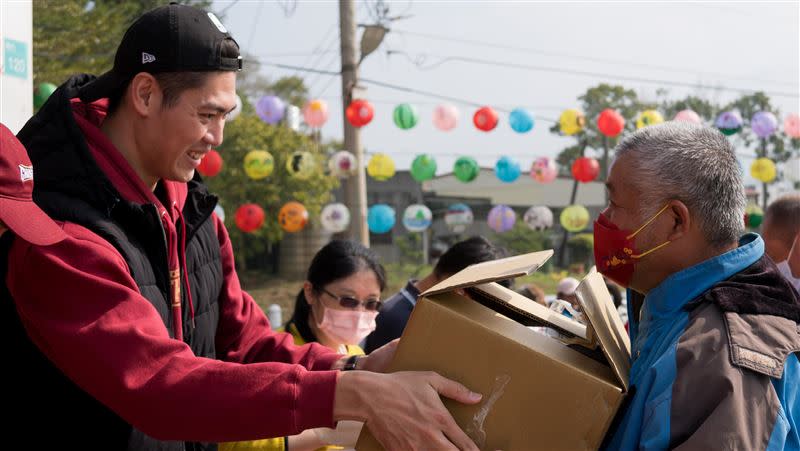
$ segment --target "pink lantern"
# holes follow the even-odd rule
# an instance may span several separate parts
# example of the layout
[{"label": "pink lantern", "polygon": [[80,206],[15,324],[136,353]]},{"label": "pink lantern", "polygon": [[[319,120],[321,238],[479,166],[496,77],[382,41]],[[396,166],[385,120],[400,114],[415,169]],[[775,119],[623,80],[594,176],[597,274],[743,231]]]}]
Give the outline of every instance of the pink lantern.
[{"label": "pink lantern", "polygon": [[800,138],[800,115],[794,113],[788,115],[784,121],[784,131],[787,136],[797,139]]},{"label": "pink lantern", "polygon": [[553,182],[557,176],[558,169],[556,163],[552,158],[546,157],[540,157],[534,161],[531,168],[530,175],[534,180],[540,183],[545,184]]},{"label": "pink lantern", "polygon": [[695,123],[699,124],[703,121],[697,113],[690,109],[686,109],[678,112],[675,116],[673,120],[676,121]]},{"label": "pink lantern", "polygon": [[308,102],[303,109],[303,114],[305,122],[310,126],[314,128],[320,128],[328,120],[328,108],[327,104],[324,100],[316,99]]},{"label": "pink lantern", "polygon": [[459,116],[459,111],[455,106],[448,104],[443,104],[436,107],[433,112],[433,123],[436,128],[442,131],[451,131],[457,124]]}]

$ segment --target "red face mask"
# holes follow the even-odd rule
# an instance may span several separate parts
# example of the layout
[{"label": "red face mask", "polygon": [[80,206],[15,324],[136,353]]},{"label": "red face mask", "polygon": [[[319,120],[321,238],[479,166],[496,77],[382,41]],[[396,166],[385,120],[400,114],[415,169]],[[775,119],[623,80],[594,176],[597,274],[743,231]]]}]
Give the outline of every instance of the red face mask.
[{"label": "red face mask", "polygon": [[594,225],[594,253],[596,267],[600,273],[623,286],[628,287],[633,275],[637,260],[667,245],[670,241],[665,242],[645,252],[638,252],[635,246],[635,236],[654,221],[659,215],[667,209],[669,205],[665,205],[660,211],[634,232],[622,230],[601,213]]}]

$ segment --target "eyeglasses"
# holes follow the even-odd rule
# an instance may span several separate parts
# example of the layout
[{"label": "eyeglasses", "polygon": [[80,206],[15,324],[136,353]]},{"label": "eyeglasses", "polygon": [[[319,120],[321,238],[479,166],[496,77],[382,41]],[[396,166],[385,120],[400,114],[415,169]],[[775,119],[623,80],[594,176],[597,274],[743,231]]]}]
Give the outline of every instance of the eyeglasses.
[{"label": "eyeglasses", "polygon": [[364,309],[368,311],[379,311],[381,308],[383,303],[379,300],[374,299],[370,299],[363,301],[357,299],[349,296],[338,296],[321,287],[321,291],[339,302],[340,306],[349,309],[355,309],[363,305]]}]

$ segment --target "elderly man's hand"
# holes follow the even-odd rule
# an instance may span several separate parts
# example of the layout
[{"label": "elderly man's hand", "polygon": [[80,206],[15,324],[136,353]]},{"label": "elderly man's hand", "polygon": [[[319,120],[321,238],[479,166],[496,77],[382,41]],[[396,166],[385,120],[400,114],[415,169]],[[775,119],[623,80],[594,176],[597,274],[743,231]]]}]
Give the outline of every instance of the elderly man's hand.
[{"label": "elderly man's hand", "polygon": [[385,372],[393,358],[400,339],[396,339],[375,350],[367,356],[358,360],[357,369],[362,370],[376,372]]},{"label": "elderly man's hand", "polygon": [[334,420],[363,420],[375,438],[388,450],[447,449],[478,451],[477,447],[455,422],[442,403],[440,395],[467,404],[477,404],[482,396],[471,391],[462,385],[432,372],[405,372],[386,374],[356,371],[342,373],[337,384],[334,407]]}]

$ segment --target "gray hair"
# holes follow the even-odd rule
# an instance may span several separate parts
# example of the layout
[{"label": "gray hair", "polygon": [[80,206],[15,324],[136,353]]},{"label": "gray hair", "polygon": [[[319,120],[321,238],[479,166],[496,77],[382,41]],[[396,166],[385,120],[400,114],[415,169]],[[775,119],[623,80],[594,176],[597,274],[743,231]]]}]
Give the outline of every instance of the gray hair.
[{"label": "gray hair", "polygon": [[708,126],[683,122],[670,121],[666,123],[645,127],[624,138],[616,148],[616,159],[630,154],[636,177],[633,182],[641,191],[642,217],[652,216],[669,200],[681,200],[699,222],[702,232],[711,246],[720,247],[737,241],[744,232],[744,216],[746,201],[741,169],[737,161],[734,148],[725,136],[715,129]]}]

